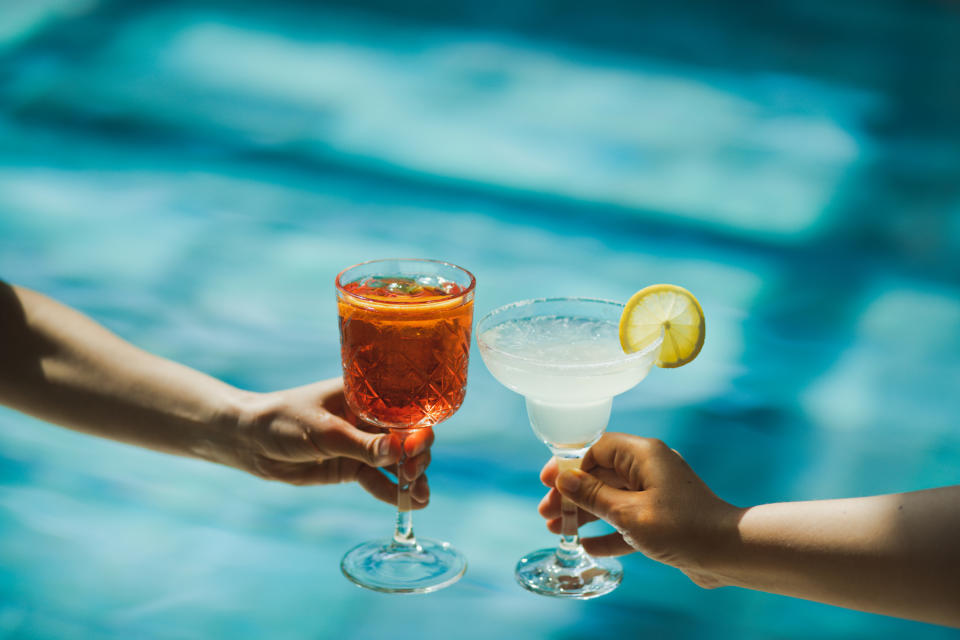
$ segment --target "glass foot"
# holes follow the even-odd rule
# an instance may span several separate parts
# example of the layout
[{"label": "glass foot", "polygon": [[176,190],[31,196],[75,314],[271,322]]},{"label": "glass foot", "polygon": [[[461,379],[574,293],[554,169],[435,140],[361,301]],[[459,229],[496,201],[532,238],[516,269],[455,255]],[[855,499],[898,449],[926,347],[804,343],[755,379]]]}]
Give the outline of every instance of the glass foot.
[{"label": "glass foot", "polygon": [[453,584],[464,575],[467,563],[465,557],[448,543],[419,538],[415,546],[398,545],[391,538],[361,544],[348,551],[341,561],[341,570],[346,577],[359,586],[376,591],[391,593],[426,593],[438,590]]},{"label": "glass foot", "polygon": [[516,566],[515,575],[519,584],[528,590],[546,596],[579,599],[587,599],[597,597],[611,592],[620,584],[623,575],[622,566],[616,559],[607,557],[593,557],[581,552],[575,552],[562,559],[557,554],[558,550],[553,547],[532,552],[523,557]]}]

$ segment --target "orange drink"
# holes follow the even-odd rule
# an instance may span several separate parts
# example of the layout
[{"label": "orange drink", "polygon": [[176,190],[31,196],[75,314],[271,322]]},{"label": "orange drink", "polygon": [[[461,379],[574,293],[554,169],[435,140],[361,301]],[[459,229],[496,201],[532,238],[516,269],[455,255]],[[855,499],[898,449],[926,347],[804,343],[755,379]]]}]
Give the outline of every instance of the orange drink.
[{"label": "orange drink", "polygon": [[472,292],[453,282],[429,278],[421,284],[414,277],[386,277],[370,276],[354,282],[342,283],[338,290],[338,307],[345,392],[350,408],[364,420],[383,427],[408,428],[431,426],[449,417],[461,406],[465,394],[473,308]]},{"label": "orange drink", "polygon": [[[391,259],[366,262],[346,269],[337,276],[336,281],[345,398],[352,411],[367,422],[392,430],[403,442],[412,430],[433,426],[454,414],[463,402],[466,386],[472,320],[475,279],[467,270],[440,261]],[[340,567],[346,578],[365,588],[388,593],[423,593],[438,590],[456,582],[466,572],[466,558],[448,543],[415,537],[413,530],[409,479],[398,473],[398,512],[393,537],[362,543],[346,553]],[[407,457],[403,447],[397,470],[403,469]]]}]

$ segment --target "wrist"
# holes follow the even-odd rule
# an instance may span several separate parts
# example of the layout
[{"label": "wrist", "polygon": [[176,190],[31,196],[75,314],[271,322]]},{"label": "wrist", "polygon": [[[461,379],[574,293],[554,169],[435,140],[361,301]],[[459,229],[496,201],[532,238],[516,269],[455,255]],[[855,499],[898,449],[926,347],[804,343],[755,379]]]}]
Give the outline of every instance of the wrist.
[{"label": "wrist", "polygon": [[191,448],[191,454],[195,457],[212,462],[236,467],[241,452],[244,448],[245,434],[249,432],[249,426],[253,421],[259,407],[262,403],[262,394],[247,391],[230,386],[216,402],[206,428],[199,430]]},{"label": "wrist", "polygon": [[739,530],[739,523],[747,509],[739,508],[724,502],[711,516],[703,530],[703,534],[692,547],[688,560],[681,569],[698,585],[705,588],[717,588],[734,584],[730,579],[728,568],[736,562],[742,542]]}]

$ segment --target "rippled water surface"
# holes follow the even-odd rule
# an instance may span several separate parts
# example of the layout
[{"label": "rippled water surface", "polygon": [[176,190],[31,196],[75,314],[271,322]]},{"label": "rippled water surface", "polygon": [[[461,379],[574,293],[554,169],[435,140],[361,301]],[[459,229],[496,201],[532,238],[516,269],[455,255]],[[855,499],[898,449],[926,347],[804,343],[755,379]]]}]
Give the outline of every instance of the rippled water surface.
[{"label": "rippled water surface", "polygon": [[[0,3],[0,277],[47,293],[82,310],[135,344],[252,390],[273,390],[340,374],[333,278],[344,266],[377,257],[433,257],[464,265],[477,276],[476,314],[524,297],[583,296],[624,301],[644,284],[673,281],[696,293],[707,315],[708,337],[698,361],[679,370],[659,370],[615,401],[610,429],[660,437],[679,450],[720,496],[736,504],[864,495],[960,483],[960,91],[957,84],[960,11],[951,3],[826,1],[630,3],[463,3],[14,0]],[[520,555],[553,542],[535,509],[543,490],[536,476],[548,453],[529,429],[521,399],[492,380],[474,348],[467,399],[459,413],[438,428],[430,474],[433,502],[415,518],[418,531],[450,540],[469,557],[468,575],[456,586],[429,596],[392,597],[359,590],[339,575],[339,558],[355,542],[390,532],[393,511],[352,486],[301,488],[269,484],[228,469],[82,436],[0,409],[0,636],[14,638],[767,638],[947,638],[946,629],[736,589],[700,590],[678,572],[637,555],[625,558],[626,580],[614,594],[589,602],[554,601],[523,592],[511,578]]]}]

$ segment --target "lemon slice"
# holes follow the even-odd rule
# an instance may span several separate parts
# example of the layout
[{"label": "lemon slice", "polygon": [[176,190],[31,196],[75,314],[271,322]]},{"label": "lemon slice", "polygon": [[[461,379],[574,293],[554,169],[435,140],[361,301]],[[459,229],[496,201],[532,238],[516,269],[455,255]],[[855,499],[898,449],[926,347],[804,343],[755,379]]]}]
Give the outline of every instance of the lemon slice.
[{"label": "lemon slice", "polygon": [[638,351],[655,340],[662,330],[664,337],[657,365],[666,368],[675,368],[691,362],[699,353],[704,343],[705,335],[705,318],[700,304],[688,290],[675,285],[659,284],[649,286],[635,293],[626,304],[620,320],[619,335],[622,348],[628,353]]}]

